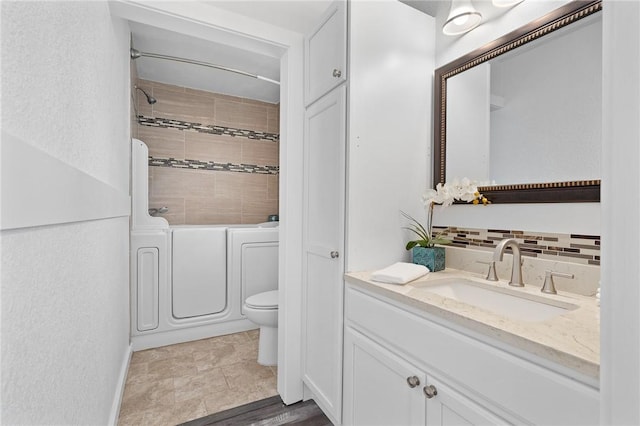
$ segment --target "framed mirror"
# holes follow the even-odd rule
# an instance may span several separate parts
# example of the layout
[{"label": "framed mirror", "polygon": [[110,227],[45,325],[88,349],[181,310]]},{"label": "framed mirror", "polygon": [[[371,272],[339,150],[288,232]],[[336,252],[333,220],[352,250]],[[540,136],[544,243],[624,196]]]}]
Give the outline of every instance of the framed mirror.
[{"label": "framed mirror", "polygon": [[601,0],[592,1],[576,0],[440,68],[435,71],[434,146],[434,184],[465,177],[488,184],[478,189],[494,203],[600,202],[600,161],[602,130],[602,37]]}]

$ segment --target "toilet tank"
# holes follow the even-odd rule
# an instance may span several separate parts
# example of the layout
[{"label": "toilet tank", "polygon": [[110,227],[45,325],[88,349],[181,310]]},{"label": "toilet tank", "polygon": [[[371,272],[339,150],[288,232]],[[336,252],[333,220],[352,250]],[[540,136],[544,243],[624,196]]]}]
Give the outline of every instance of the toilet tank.
[{"label": "toilet tank", "polygon": [[238,302],[244,316],[243,304],[246,298],[258,293],[278,289],[278,227],[273,228],[228,228],[227,250],[228,256],[228,288],[239,291],[240,296]]}]

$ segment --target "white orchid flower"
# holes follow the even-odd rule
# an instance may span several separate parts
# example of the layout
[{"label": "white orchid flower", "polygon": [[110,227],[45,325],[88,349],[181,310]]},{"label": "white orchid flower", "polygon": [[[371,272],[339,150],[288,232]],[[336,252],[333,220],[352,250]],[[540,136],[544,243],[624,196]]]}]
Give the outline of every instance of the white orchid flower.
[{"label": "white orchid flower", "polygon": [[402,214],[414,224],[410,227],[406,228],[419,236],[418,240],[410,241],[406,246],[407,251],[416,246],[425,247],[433,247],[434,244],[445,244],[451,242],[446,239],[443,239],[440,234],[434,237],[432,227],[433,221],[434,205],[439,204],[445,207],[450,206],[455,200],[459,200],[476,204],[482,202],[483,206],[491,203],[479,193],[477,189],[478,185],[476,181],[472,181],[466,177],[461,180],[456,178],[444,184],[438,183],[435,189],[427,189],[422,196],[422,201],[426,211],[427,217],[426,227],[424,227],[415,219],[403,212]]},{"label": "white orchid flower", "polygon": [[429,207],[434,203],[439,203],[438,200],[438,194],[436,190],[432,189],[428,189],[423,195],[422,198],[423,203],[425,207]]},{"label": "white orchid flower", "polygon": [[455,178],[445,184],[439,183],[437,184],[435,189],[428,189],[422,196],[423,203],[426,208],[432,208],[432,204],[439,204],[445,207],[452,205],[455,200],[459,200],[467,202],[473,202],[476,198],[478,184],[465,177],[462,179]]}]

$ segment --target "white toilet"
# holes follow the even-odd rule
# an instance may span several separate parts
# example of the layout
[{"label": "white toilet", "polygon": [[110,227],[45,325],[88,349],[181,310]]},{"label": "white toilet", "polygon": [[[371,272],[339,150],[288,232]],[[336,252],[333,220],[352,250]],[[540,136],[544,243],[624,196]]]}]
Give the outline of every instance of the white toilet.
[{"label": "white toilet", "polygon": [[273,290],[256,294],[247,298],[244,304],[244,312],[248,319],[254,323],[260,326],[259,337],[258,363],[265,366],[272,366],[277,365],[277,351],[278,347],[277,338],[278,312],[278,290]]}]

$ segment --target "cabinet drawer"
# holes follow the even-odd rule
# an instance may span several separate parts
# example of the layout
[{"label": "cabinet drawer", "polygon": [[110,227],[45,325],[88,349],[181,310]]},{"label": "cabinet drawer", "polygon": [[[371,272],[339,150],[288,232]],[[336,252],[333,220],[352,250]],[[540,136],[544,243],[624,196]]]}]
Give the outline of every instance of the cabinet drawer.
[{"label": "cabinet drawer", "polygon": [[456,384],[456,388],[468,390],[471,398],[478,401],[483,400],[516,421],[537,424],[587,425],[599,423],[599,396],[596,390],[572,379],[424,318],[393,305],[389,302],[364,293],[349,285],[346,292],[346,318],[349,324],[397,351],[418,362],[420,367]]}]

